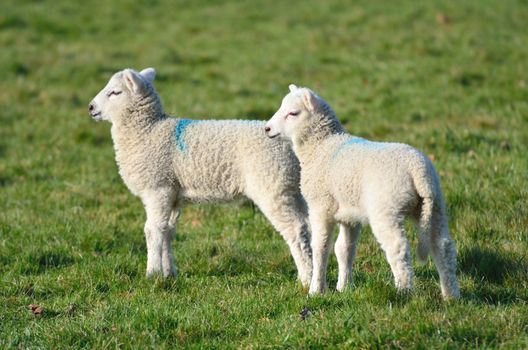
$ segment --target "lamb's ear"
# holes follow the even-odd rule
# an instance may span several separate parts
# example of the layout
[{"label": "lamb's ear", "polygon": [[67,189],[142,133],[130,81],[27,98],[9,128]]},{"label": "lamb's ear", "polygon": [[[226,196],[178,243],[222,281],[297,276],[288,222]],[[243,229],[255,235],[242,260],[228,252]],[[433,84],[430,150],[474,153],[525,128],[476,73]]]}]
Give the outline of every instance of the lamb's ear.
[{"label": "lamb's ear", "polygon": [[289,87],[290,92],[293,92],[297,90],[298,88],[296,85],[292,84],[290,84]]},{"label": "lamb's ear", "polygon": [[136,93],[141,91],[143,90],[145,86],[145,82],[141,76],[138,73],[131,69],[125,69],[123,73],[124,80],[126,85],[129,90]]},{"label": "lamb's ear", "polygon": [[154,79],[156,75],[156,72],[154,68],[150,67],[149,68],[143,69],[139,74],[144,77],[147,81],[152,82]]},{"label": "lamb's ear", "polygon": [[319,102],[317,96],[309,89],[303,89],[302,98],[305,105],[309,111],[313,112],[318,108]]}]

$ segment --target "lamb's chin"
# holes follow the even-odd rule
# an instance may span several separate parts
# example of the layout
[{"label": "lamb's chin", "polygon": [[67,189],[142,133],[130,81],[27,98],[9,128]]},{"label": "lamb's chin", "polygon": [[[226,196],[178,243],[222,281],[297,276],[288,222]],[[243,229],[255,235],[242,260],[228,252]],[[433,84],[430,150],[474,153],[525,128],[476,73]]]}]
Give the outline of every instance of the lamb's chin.
[{"label": "lamb's chin", "polygon": [[99,122],[103,120],[102,115],[101,117],[101,113],[96,114],[92,115],[91,116],[92,120],[97,121],[95,122]]}]

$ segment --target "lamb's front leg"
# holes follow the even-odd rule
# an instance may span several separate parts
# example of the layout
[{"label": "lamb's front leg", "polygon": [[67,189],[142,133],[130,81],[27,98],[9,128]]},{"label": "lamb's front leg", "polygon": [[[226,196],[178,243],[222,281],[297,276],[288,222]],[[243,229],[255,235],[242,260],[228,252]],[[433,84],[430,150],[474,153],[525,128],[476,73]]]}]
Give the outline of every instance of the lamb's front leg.
[{"label": "lamb's front leg", "polygon": [[311,295],[324,293],[326,289],[326,273],[328,261],[329,250],[331,242],[334,225],[333,219],[324,211],[314,211],[310,210],[310,222],[312,230],[312,244],[313,266],[312,278],[310,286],[309,293]]},{"label": "lamb's front leg", "polygon": [[339,291],[343,291],[348,286],[352,284],[352,266],[356,251],[361,227],[360,223],[352,226],[340,223],[339,226],[339,233],[334,247],[339,269],[337,287],[335,288]]},{"label": "lamb's front leg", "polygon": [[169,275],[172,268],[172,254],[170,248],[170,244],[173,231],[173,226],[170,221],[172,209],[172,196],[166,193],[163,192],[159,193],[151,193],[143,198],[147,217],[144,230],[147,244],[147,278],[155,275],[161,273],[165,276]]},{"label": "lamb's front leg", "polygon": [[172,276],[176,276],[177,272],[173,257],[172,250],[171,241],[175,234],[177,221],[179,217],[180,213],[180,209],[175,207],[172,211],[169,222],[170,227],[168,233],[163,236],[162,251],[162,272],[165,277]]}]

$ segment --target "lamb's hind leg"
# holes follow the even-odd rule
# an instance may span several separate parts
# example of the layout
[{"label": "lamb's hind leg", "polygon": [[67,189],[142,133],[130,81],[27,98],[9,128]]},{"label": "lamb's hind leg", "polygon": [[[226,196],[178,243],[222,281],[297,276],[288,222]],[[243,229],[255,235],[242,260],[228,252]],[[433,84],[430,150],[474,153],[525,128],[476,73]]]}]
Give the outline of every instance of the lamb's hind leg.
[{"label": "lamb's hind leg", "polygon": [[377,217],[370,222],[373,233],[380,244],[385,253],[393,274],[396,287],[399,291],[410,291],[412,288],[412,282],[413,274],[411,261],[409,244],[405,236],[405,232],[403,228],[403,224],[395,219],[384,217]]},{"label": "lamb's hind leg", "polygon": [[430,249],[433,260],[439,273],[441,289],[442,295],[444,299],[455,298],[459,298],[460,294],[456,274],[456,252],[455,245],[449,234],[448,230],[447,219],[445,214],[445,210],[438,205],[435,205],[433,215],[431,245]]},{"label": "lamb's hind leg", "polygon": [[283,194],[280,196],[249,196],[256,204],[271,223],[280,233],[288,245],[298,271],[298,279],[304,287],[308,287],[310,283],[312,272],[312,259],[310,243],[310,230],[305,205],[300,195],[293,195]]},{"label": "lamb's hind leg", "polygon": [[334,248],[337,259],[339,272],[337,285],[336,289],[339,291],[343,291],[347,286],[352,284],[352,266],[356,251],[361,227],[360,223],[351,226],[341,223],[339,226],[339,233]]},{"label": "lamb's hind leg", "polygon": [[152,192],[142,197],[145,207],[147,218],[144,228],[147,246],[147,276],[149,277],[161,273],[165,276],[171,275],[173,270],[175,271],[172,261],[172,254],[170,244],[174,228],[171,224],[171,216],[173,205],[173,197],[171,193],[161,191],[159,192]]}]

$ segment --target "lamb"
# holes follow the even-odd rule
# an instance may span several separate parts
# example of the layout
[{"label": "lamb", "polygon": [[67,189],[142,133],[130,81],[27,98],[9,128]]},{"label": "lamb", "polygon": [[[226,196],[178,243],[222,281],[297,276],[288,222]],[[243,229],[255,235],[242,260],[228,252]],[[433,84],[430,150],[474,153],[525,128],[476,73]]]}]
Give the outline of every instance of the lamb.
[{"label": "lamb", "polygon": [[352,265],[362,224],[369,223],[375,236],[385,253],[393,274],[398,291],[410,291],[412,287],[412,272],[409,244],[405,236],[403,225],[406,218],[411,218],[418,224],[420,231],[417,253],[419,259],[424,262],[430,252],[439,274],[442,294],[445,299],[460,297],[456,274],[456,250],[448,231],[446,211],[438,176],[430,160],[414,148],[398,143],[372,142],[346,133],[330,106],[309,88],[299,88],[292,84],[280,107],[266,125],[265,130],[269,138],[279,136],[292,141],[293,149],[301,164],[301,192],[307,201],[312,234],[313,271],[309,294],[323,293],[326,288],[326,273],[331,236],[335,223],[339,224],[339,231],[335,246],[338,268],[337,290],[341,291],[352,282]]},{"label": "lamb", "polygon": [[264,131],[264,122],[236,120],[225,121],[180,119],[169,117],[164,113],[160,99],[152,84],[156,73],[152,67],[139,72],[128,68],[115,74],[89,105],[89,112],[96,121],[105,120],[111,122],[111,133],[120,175],[131,192],[143,201],[147,217],[144,229],[147,246],[147,276],[157,275],[174,276],[176,272],[171,249],[171,241],[181,209],[187,201],[229,201],[239,197],[246,197],[254,202],[287,242],[298,271],[298,278],[306,288],[310,282],[312,269],[309,226],[306,203],[300,193],[300,166],[288,142],[276,143],[266,137]]}]

